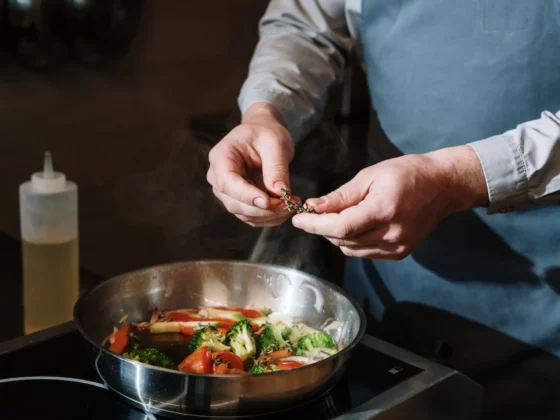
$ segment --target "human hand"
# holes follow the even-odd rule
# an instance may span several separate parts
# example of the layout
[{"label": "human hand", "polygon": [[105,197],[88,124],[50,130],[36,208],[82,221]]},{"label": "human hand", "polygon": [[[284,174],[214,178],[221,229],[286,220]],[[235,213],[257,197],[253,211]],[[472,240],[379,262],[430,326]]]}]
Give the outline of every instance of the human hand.
[{"label": "human hand", "polygon": [[473,149],[468,146],[459,146],[421,155],[408,155],[388,160],[364,169],[346,184],[322,198],[307,200],[307,204],[315,210],[317,214],[300,214],[293,218],[293,225],[310,233],[324,236],[347,256],[394,260],[400,260],[409,255],[443,218],[453,212],[488,204],[488,194],[485,179],[479,159]]},{"label": "human hand", "polygon": [[244,114],[242,123],[225,136],[209,153],[210,166],[207,175],[207,180],[210,184],[216,197],[221,201],[228,211],[244,222],[252,226],[274,226],[283,223],[290,215],[280,197],[282,188],[290,190],[288,166],[294,155],[294,144],[278,113],[269,103],[259,103],[250,107]]}]

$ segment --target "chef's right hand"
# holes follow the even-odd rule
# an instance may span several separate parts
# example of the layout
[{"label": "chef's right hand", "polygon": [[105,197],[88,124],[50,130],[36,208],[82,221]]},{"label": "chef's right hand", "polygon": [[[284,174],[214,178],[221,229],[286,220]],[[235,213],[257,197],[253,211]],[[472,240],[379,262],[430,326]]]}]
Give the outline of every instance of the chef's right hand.
[{"label": "chef's right hand", "polygon": [[210,166],[207,175],[207,179],[211,186],[216,197],[221,201],[228,211],[247,224],[256,227],[279,225],[288,219],[290,213],[284,209],[285,204],[280,198],[281,188],[290,189],[288,166],[294,155],[294,145],[290,135],[276,109],[268,103],[257,103],[248,108],[244,114],[240,125],[236,127],[221,140],[209,153]]}]

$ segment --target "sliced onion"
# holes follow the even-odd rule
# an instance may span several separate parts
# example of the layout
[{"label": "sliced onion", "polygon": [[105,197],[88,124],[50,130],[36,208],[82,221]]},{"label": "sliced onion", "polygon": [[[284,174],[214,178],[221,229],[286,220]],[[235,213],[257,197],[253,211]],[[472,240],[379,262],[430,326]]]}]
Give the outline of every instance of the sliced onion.
[{"label": "sliced onion", "polygon": [[113,344],[115,340],[115,334],[118,330],[115,326],[113,329],[113,332],[106,337],[101,344],[102,348],[109,340],[110,344]]},{"label": "sliced onion", "polygon": [[161,312],[156,308],[152,310],[152,312],[151,317],[149,323],[150,325],[156,322],[160,316]]},{"label": "sliced onion", "polygon": [[200,307],[198,314],[205,318],[209,318],[209,312],[207,308],[205,307]]},{"label": "sliced onion", "polygon": [[321,348],[315,348],[311,350],[310,350],[307,356],[309,358],[316,361],[323,360],[336,353],[331,353],[333,352],[331,351],[335,349]]}]

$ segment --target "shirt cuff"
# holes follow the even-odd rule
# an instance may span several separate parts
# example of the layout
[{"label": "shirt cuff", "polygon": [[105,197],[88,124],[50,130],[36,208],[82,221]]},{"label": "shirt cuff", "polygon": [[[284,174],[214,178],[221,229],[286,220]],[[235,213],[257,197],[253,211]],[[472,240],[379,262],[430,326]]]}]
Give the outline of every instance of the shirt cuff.
[{"label": "shirt cuff", "polygon": [[294,102],[293,95],[280,93],[276,90],[266,89],[249,88],[243,89],[239,97],[238,102],[239,107],[242,115],[252,105],[259,102],[265,102],[274,106],[281,115],[294,142],[298,142],[302,134],[302,123],[298,115],[296,104]]},{"label": "shirt cuff", "polygon": [[506,213],[532,207],[528,195],[528,179],[526,165],[521,151],[510,136],[506,134],[495,136],[468,144],[477,154],[482,165],[488,191],[489,201],[488,214]]}]

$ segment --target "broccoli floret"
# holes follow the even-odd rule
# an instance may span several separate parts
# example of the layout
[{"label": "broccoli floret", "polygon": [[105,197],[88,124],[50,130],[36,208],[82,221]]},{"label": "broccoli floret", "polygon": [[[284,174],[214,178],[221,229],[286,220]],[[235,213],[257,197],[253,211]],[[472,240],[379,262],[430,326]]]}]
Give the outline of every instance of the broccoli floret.
[{"label": "broccoli floret", "polygon": [[265,354],[285,348],[290,346],[289,342],[287,341],[290,334],[291,330],[287,325],[283,324],[275,324],[277,325],[267,324],[259,336],[259,346],[261,354]]},{"label": "broccoli floret", "polygon": [[260,374],[267,373],[268,371],[267,369],[259,364],[255,364],[251,370],[250,369],[249,374]]},{"label": "broccoli floret", "polygon": [[315,332],[319,332],[319,331],[310,327],[303,323],[297,323],[292,326],[292,329],[291,333],[289,337],[289,341],[292,343],[297,343],[300,339],[309,334]]},{"label": "broccoli floret", "polygon": [[261,313],[266,317],[269,316],[272,312],[273,311],[269,308],[265,307],[261,309]]},{"label": "broccoli floret", "polygon": [[194,353],[197,349],[203,346],[207,346],[212,352],[221,351],[229,351],[230,347],[224,344],[225,339],[225,335],[218,332],[215,326],[211,325],[207,325],[199,329],[194,333],[192,337],[189,345],[189,349],[190,353]]},{"label": "broccoli floret", "polygon": [[252,368],[249,370],[249,374],[261,374],[270,372],[278,370],[277,366],[272,364],[267,364],[266,362],[262,362],[256,361]]},{"label": "broccoli floret", "polygon": [[170,369],[176,369],[176,364],[168,357],[164,353],[157,349],[153,348],[147,348],[145,349],[135,349],[129,352],[123,354],[123,356],[129,359],[137,361],[154,366]]},{"label": "broccoli floret", "polygon": [[306,356],[309,352],[315,348],[335,348],[334,342],[332,338],[329,334],[322,332],[315,332],[307,335],[301,338],[298,342],[296,350],[296,355],[301,356]]},{"label": "broccoli floret", "polygon": [[233,353],[240,357],[244,361],[255,356],[257,349],[255,335],[251,325],[247,319],[238,322],[233,325],[226,334],[226,344],[230,346]]}]

